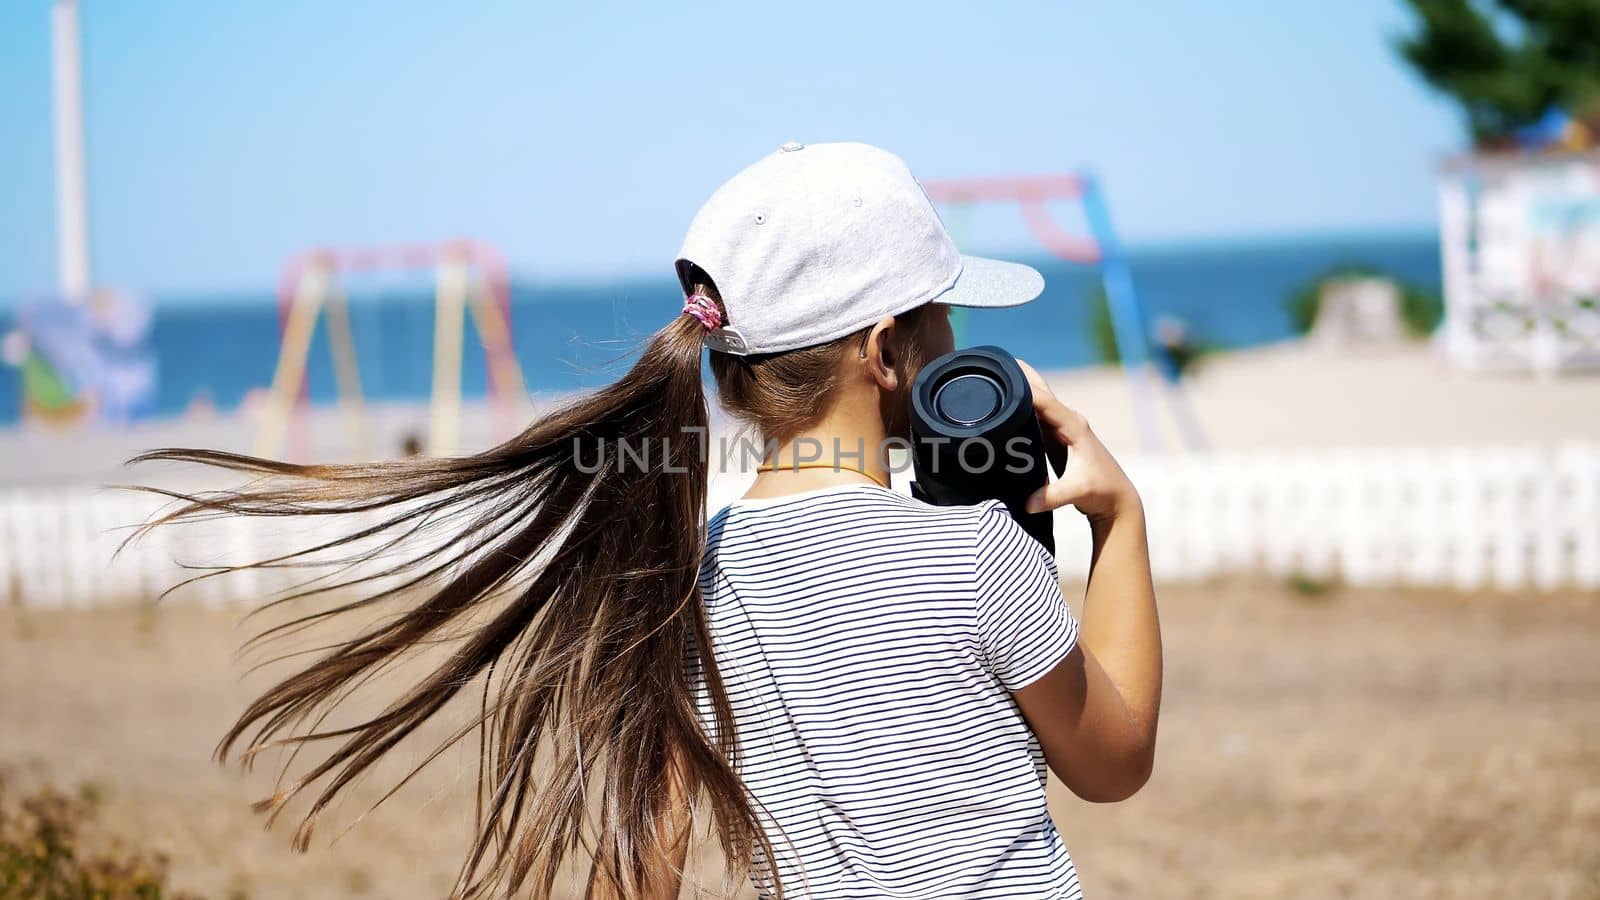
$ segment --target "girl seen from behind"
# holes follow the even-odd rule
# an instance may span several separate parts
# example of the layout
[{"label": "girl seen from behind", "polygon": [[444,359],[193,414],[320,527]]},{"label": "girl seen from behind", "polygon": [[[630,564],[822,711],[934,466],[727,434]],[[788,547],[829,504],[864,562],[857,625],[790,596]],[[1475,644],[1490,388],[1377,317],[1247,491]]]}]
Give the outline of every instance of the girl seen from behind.
[{"label": "girl seen from behind", "polygon": [[[1094,540],[1081,623],[1063,598],[1053,560],[998,504],[936,508],[890,490],[884,447],[907,437],[907,391],[921,364],[953,348],[950,306],[999,307],[1031,301],[1043,287],[1032,268],[959,255],[915,178],[896,156],[864,144],[789,144],[728,180],[694,217],[676,266],[687,301],[619,381],[543,416],[515,438],[473,456],[346,465],[295,465],[215,451],[164,449],[139,457],[209,464],[257,476],[241,489],[196,495],[151,524],[210,515],[378,515],[381,523],[273,563],[295,564],[384,535],[381,588],[367,574],[311,584],[301,594],[354,591],[357,599],[312,615],[313,621],[389,604],[400,610],[319,655],[256,699],[224,737],[218,753],[252,753],[285,740],[308,751],[264,808],[309,804],[294,841],[303,848],[320,813],[381,758],[453,703],[474,713],[452,739],[481,738],[480,809],[457,896],[550,895],[564,866],[585,865],[592,897],[678,897],[691,834],[710,831],[734,876],[747,875],[763,897],[1081,897],[1076,871],[1045,805],[1047,769],[1085,800],[1117,801],[1135,793],[1151,774],[1160,693],[1161,647],[1139,494],[1086,423],[1027,368],[1039,419],[1064,468],[1031,502],[1039,509],[1077,508]],[[708,408],[701,367],[707,353],[720,404],[757,434],[768,456],[746,495],[719,510],[706,509]],[[442,642],[449,652],[381,713],[336,730],[320,718],[393,663]]]}]

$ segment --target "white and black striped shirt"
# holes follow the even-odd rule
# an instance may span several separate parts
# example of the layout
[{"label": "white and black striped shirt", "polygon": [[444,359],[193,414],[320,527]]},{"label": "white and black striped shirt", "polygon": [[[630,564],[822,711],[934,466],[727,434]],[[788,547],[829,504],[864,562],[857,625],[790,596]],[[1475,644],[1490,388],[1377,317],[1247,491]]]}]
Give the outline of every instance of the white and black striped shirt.
[{"label": "white and black striped shirt", "polygon": [[1010,694],[1053,668],[1076,645],[1077,623],[1064,600],[1051,557],[994,502],[972,507],[937,507],[864,483],[731,504],[708,522],[708,552],[700,575],[718,664],[730,694],[740,746],[739,773],[762,810],[777,859],[754,861],[758,890],[775,865],[788,896],[820,898],[1081,898],[1076,872],[1046,808],[1044,755]]}]

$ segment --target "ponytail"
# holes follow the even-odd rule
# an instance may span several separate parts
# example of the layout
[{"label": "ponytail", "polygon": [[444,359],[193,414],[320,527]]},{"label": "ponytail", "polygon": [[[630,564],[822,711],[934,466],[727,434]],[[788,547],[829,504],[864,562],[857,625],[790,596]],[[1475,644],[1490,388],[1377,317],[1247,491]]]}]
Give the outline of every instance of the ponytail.
[{"label": "ponytail", "polygon": [[[135,534],[169,522],[215,516],[324,516],[377,511],[381,524],[281,557],[219,571],[312,564],[316,553],[343,548],[349,561],[373,561],[358,542],[385,534],[383,575],[397,578],[381,590],[371,575],[303,586],[284,600],[358,588],[365,596],[269,630],[265,636],[402,597],[404,611],[345,640],[257,697],[220,741],[217,757],[249,759],[271,746],[333,741],[334,748],[299,774],[281,776],[276,793],[256,806],[274,816],[302,794],[312,800],[292,842],[304,851],[319,816],[343,790],[464,690],[482,691],[482,709],[417,768],[476,730],[481,744],[476,832],[453,895],[468,898],[523,891],[547,897],[563,865],[581,858],[586,811],[599,810],[589,883],[629,897],[675,883],[671,845],[688,833],[666,834],[664,820],[711,817],[732,873],[744,873],[754,857],[772,858],[752,801],[735,772],[735,731],[731,706],[715,663],[697,578],[705,545],[707,406],[701,375],[702,322],[685,314],[651,337],[641,357],[621,380],[559,409],[503,444],[472,456],[345,465],[299,465],[195,448],[155,450],[134,459],[189,462],[259,476],[240,489],[190,494],[143,488],[181,501]],[[380,713],[348,727],[322,728],[327,714],[369,679],[418,647],[447,644],[447,656]],[[450,522],[455,537],[441,548],[421,553],[419,535],[436,529]],[[703,692],[711,719],[702,721],[696,693]]]}]

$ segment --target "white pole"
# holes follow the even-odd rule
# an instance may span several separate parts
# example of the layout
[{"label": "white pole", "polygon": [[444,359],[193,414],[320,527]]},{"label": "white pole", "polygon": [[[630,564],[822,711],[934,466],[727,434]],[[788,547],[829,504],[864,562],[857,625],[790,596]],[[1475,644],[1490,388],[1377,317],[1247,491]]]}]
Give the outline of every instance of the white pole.
[{"label": "white pole", "polygon": [[52,11],[55,156],[57,199],[58,262],[61,293],[68,298],[86,296],[91,285],[89,258],[79,35],[76,0],[54,0]]},{"label": "white pole", "polygon": [[467,263],[456,253],[447,253],[437,262],[436,312],[433,385],[430,412],[429,454],[437,457],[452,456],[458,453],[461,409],[461,372],[464,335],[464,309],[469,289]]}]

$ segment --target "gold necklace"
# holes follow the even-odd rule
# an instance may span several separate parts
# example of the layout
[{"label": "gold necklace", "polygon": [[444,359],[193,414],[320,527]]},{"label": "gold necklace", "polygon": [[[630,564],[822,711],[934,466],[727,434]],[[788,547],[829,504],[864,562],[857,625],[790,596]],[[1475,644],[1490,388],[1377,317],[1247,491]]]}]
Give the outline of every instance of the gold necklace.
[{"label": "gold necklace", "polygon": [[825,468],[837,471],[850,471],[861,475],[869,479],[879,486],[888,489],[892,489],[889,483],[862,469],[840,463],[812,462],[799,462],[780,466],[768,464],[758,467],[757,473],[784,471],[795,471],[805,469],[818,469]]}]

